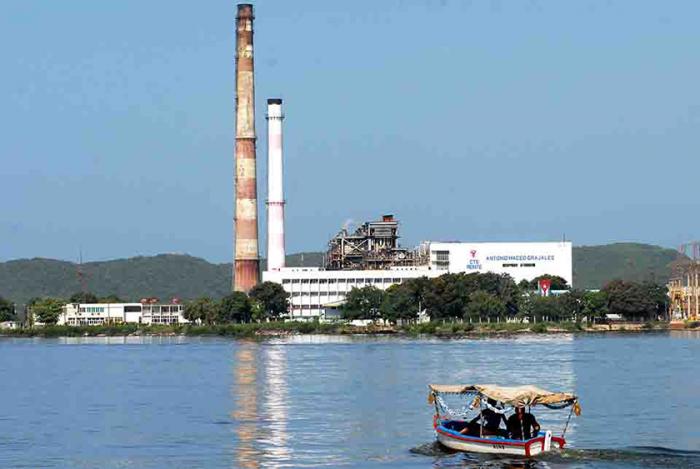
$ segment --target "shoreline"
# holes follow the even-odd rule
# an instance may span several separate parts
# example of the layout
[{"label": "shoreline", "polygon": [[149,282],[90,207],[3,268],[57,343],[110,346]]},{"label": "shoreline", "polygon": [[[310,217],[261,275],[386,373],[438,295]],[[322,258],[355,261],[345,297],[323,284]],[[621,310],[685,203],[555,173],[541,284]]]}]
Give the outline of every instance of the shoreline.
[{"label": "shoreline", "polygon": [[147,326],[131,324],[96,326],[44,326],[40,327],[0,330],[0,337],[17,338],[106,337],[170,336],[212,336],[236,338],[257,338],[261,339],[297,335],[377,335],[403,337],[431,336],[438,338],[464,338],[507,337],[528,334],[546,335],[563,334],[648,333],[676,330],[699,331],[698,327],[677,328],[666,322],[652,323],[622,323],[606,325],[587,325],[576,323],[541,323],[531,324],[494,323],[477,325],[466,323],[428,323],[404,326],[388,326],[380,325],[354,326],[343,324],[332,324],[289,322],[277,323],[258,323],[215,325],[165,325]]}]

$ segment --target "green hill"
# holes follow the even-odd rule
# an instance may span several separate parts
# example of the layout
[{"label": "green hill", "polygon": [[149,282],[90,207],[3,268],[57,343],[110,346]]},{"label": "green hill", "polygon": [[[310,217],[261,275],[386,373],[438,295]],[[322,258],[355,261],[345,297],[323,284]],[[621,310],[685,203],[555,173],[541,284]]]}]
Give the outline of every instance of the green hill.
[{"label": "green hill", "polygon": [[646,280],[664,283],[668,280],[671,272],[670,265],[679,255],[677,251],[657,246],[637,243],[616,243],[607,245],[574,247],[573,254],[574,285],[578,288],[589,289],[600,288],[610,280],[619,279],[634,281],[642,281]]},{"label": "green hill", "polygon": [[[166,300],[175,297],[186,299],[204,295],[218,297],[225,295],[230,290],[231,278],[231,264],[212,264],[203,259],[185,255],[163,254],[154,256],[85,263],[81,267],[88,290],[100,296],[115,294],[122,298],[132,300],[153,296]],[[575,247],[573,251],[574,267],[574,282],[577,288],[600,288],[605,282],[614,279],[667,281],[670,272],[669,265],[677,256],[676,251],[650,245],[627,243],[619,243],[608,245]],[[35,296],[48,296],[67,297],[81,289],[77,274],[77,265],[70,262],[36,258],[9,261],[0,263],[0,295],[18,303],[23,303]],[[287,256],[287,266],[319,266],[322,261],[322,253],[307,252]]]}]

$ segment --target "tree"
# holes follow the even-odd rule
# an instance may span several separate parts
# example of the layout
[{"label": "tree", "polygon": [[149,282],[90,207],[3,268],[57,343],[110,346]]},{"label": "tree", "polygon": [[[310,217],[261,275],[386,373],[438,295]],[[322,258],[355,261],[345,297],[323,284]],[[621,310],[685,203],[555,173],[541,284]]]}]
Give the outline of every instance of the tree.
[{"label": "tree", "polygon": [[420,278],[409,279],[399,284],[395,284],[389,287],[385,292],[384,299],[380,308],[381,318],[395,324],[396,320],[405,320],[412,321],[416,319],[419,312],[423,310],[425,306],[425,296],[430,287],[430,280],[426,277],[418,277]]},{"label": "tree", "polygon": [[16,318],[14,307],[12,303],[0,296],[0,322],[9,321],[14,321]]},{"label": "tree", "polygon": [[568,290],[571,288],[568,283],[565,279],[559,276],[547,274],[544,274],[533,279],[530,283],[531,289],[536,290],[538,289],[538,284],[539,280],[546,279],[551,280],[551,290]]},{"label": "tree", "polygon": [[558,320],[572,320],[570,319],[578,320],[583,315],[584,307],[584,300],[585,292],[578,290],[571,290],[556,297],[557,301],[559,304],[559,315]]},{"label": "tree", "polygon": [[664,314],[667,301],[667,291],[665,287],[657,285],[651,282],[635,283],[637,282],[628,282],[621,280],[614,280],[606,285],[603,289],[608,299],[608,308],[611,313],[619,314],[628,319],[655,319],[659,316]]},{"label": "tree", "polygon": [[77,292],[70,296],[69,303],[90,303],[92,304],[100,302],[98,298],[95,294],[88,292]]},{"label": "tree", "polygon": [[528,293],[534,290],[530,281],[523,279],[518,283],[518,287],[521,293]]},{"label": "tree", "polygon": [[201,297],[185,304],[183,314],[184,318],[190,321],[199,321],[211,325],[215,323],[219,313],[219,304],[210,298],[206,297]]},{"label": "tree", "polygon": [[44,299],[35,300],[31,306],[31,311],[35,317],[35,321],[46,324],[56,324],[63,310],[64,305],[64,301],[56,298],[42,298]]},{"label": "tree", "polygon": [[477,290],[469,295],[469,300],[464,317],[467,318],[478,319],[480,320],[485,318],[492,319],[501,318],[507,311],[505,303],[495,295],[482,290]]},{"label": "tree", "polygon": [[252,310],[251,301],[245,293],[241,292],[234,292],[221,299],[219,311],[219,322],[250,322],[252,314]]},{"label": "tree", "polygon": [[430,285],[425,295],[425,307],[431,320],[462,317],[464,314],[470,291],[465,284],[465,274],[445,274],[431,280]]},{"label": "tree", "polygon": [[274,319],[278,318],[289,311],[289,295],[280,284],[267,281],[259,284],[250,291],[249,296],[259,307],[265,319]]},{"label": "tree", "polygon": [[401,284],[396,284],[391,286],[386,290],[383,301],[380,306],[380,314],[381,318],[394,324],[399,319],[414,320],[417,316],[418,310],[410,291]]},{"label": "tree", "polygon": [[341,307],[343,318],[348,319],[369,319],[374,320],[380,317],[380,309],[383,302],[385,293],[381,290],[373,286],[366,286],[362,288],[353,288],[346,297],[346,302]]},{"label": "tree", "polygon": [[608,313],[608,299],[606,293],[602,291],[587,291],[583,297],[583,309],[582,314],[586,316],[588,321],[605,318]]},{"label": "tree", "polygon": [[112,294],[99,298],[99,303],[125,303],[125,301],[115,294]]},{"label": "tree", "polygon": [[536,296],[531,297],[530,310],[530,316],[534,318],[536,321],[551,320],[555,320],[561,318],[562,314],[561,313],[560,304],[556,297],[548,296],[550,297]]}]

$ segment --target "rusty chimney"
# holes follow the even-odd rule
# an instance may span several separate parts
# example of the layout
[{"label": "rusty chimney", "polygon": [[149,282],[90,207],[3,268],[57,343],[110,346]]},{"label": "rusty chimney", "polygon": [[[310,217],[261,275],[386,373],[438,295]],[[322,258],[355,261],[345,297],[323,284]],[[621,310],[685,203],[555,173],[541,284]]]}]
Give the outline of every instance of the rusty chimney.
[{"label": "rusty chimney", "polygon": [[254,98],[253,22],[253,6],[249,4],[239,4],[236,19],[236,129],[235,152],[235,209],[234,222],[235,234],[233,284],[233,290],[247,292],[259,282],[257,194],[256,165],[256,144]]}]

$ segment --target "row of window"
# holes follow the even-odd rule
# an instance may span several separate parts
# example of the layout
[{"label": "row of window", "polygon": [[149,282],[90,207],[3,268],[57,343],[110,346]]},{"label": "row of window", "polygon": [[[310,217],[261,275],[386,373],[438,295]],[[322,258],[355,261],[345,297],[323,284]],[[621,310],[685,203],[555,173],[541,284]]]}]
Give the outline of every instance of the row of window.
[{"label": "row of window", "polygon": [[402,279],[400,278],[372,278],[358,279],[350,278],[346,279],[343,278],[339,279],[283,279],[281,284],[320,284],[351,283],[401,283]]},{"label": "row of window", "polygon": [[537,265],[534,263],[519,263],[521,264],[513,263],[505,263],[501,266],[505,268],[520,267],[534,267]]},{"label": "row of window", "polygon": [[295,291],[290,294],[292,297],[307,296],[312,296],[310,297],[319,296],[338,296],[345,297],[348,292],[336,292],[320,291],[301,292]]},{"label": "row of window", "polygon": [[177,317],[173,317],[172,316],[168,317],[153,317],[151,321],[152,324],[176,324],[179,322]]},{"label": "row of window", "polygon": [[293,305],[293,308],[291,309],[297,310],[301,309],[302,310],[316,309],[320,309],[322,305],[318,304],[311,304],[309,305]]},{"label": "row of window", "polygon": [[82,312],[93,313],[104,313],[105,311],[105,307],[80,307],[78,312],[84,313]]},{"label": "row of window", "polygon": [[167,306],[169,305],[159,306],[153,306],[147,305],[143,307],[143,312],[146,313],[151,312],[155,313],[159,312],[168,313],[170,312],[175,313],[181,312],[183,309],[183,305],[175,305]]}]

